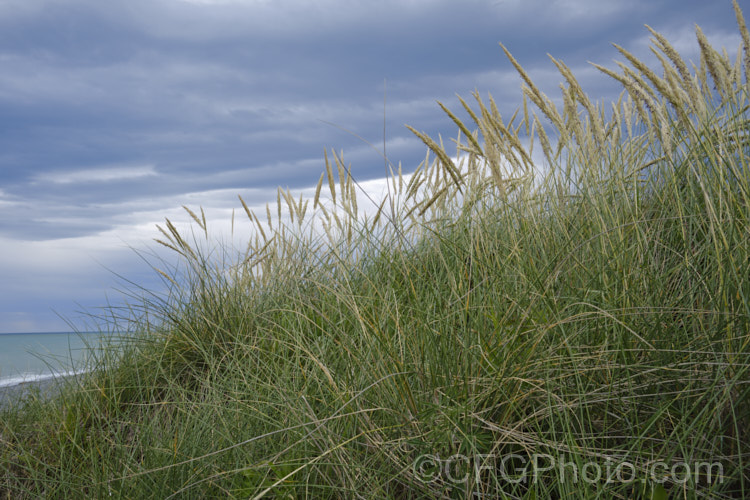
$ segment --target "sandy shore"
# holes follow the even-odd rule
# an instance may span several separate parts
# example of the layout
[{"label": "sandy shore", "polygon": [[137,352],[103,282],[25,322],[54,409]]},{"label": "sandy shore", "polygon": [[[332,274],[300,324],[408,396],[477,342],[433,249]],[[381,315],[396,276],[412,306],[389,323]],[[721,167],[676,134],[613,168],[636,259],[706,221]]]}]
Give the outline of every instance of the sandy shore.
[{"label": "sandy shore", "polygon": [[53,377],[39,380],[24,382],[13,385],[0,387],[0,407],[4,408],[18,402],[22,398],[30,393],[36,388],[38,388],[40,396],[47,397],[54,395],[64,381],[69,376],[63,376],[59,377]]}]

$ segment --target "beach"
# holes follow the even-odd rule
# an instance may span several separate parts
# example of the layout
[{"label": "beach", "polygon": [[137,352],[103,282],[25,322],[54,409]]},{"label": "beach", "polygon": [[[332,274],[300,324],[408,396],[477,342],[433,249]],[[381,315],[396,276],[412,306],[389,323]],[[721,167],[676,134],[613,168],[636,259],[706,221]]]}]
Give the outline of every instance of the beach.
[{"label": "beach", "polygon": [[65,375],[57,377],[51,377],[21,382],[13,385],[4,386],[0,386],[0,409],[4,409],[8,406],[17,404],[25,396],[31,394],[38,389],[38,394],[43,397],[49,397],[55,394],[70,375]]}]

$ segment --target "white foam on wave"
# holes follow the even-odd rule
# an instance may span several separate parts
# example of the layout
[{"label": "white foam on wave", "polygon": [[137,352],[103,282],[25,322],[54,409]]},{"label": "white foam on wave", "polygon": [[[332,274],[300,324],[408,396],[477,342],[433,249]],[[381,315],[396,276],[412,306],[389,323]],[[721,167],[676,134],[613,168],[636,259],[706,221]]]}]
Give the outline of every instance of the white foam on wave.
[{"label": "white foam on wave", "polygon": [[10,387],[22,384],[42,381],[60,377],[66,377],[85,373],[90,370],[68,370],[70,371],[39,373],[22,373],[16,376],[0,379],[0,388]]}]

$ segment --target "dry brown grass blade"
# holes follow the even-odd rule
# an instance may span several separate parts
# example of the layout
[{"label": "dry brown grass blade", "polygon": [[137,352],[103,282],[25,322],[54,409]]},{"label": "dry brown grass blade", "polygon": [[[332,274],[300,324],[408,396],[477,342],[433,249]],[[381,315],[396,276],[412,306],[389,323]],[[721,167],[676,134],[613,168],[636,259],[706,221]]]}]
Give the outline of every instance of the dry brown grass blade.
[{"label": "dry brown grass blade", "polygon": [[279,224],[281,220],[281,209],[282,211],[281,195],[282,191],[280,187],[278,188],[277,189],[277,213]]},{"label": "dry brown grass blade", "polygon": [[168,241],[174,243],[173,237],[168,233],[159,225],[157,224],[156,226],[157,230],[163,234]]},{"label": "dry brown grass blade", "polygon": [[173,250],[186,257],[198,261],[197,257],[193,250],[181,236],[172,222],[167,217],[166,223],[169,235],[164,229],[157,225],[158,230],[167,237],[170,243],[159,240],[155,240],[159,243]]},{"label": "dry brown grass blade", "polygon": [[267,220],[268,226],[271,231],[273,231],[272,219],[271,214],[270,207],[268,203],[266,203],[266,210]]},{"label": "dry brown grass blade", "polygon": [[353,214],[353,218],[357,220],[358,213],[358,209],[356,197],[356,188],[354,184],[350,182],[349,187],[350,192],[349,199],[351,206]]},{"label": "dry brown grass blade", "polygon": [[346,169],[344,163],[343,154],[343,150],[338,154],[334,151],[333,153],[334,161],[336,165],[338,173],[339,185],[342,202],[345,202],[347,195],[346,183],[347,181]]},{"label": "dry brown grass blade", "polygon": [[505,158],[513,167],[519,170],[526,171],[533,163],[529,154],[523,146],[518,136],[522,123],[516,129],[512,129],[512,123],[518,112],[518,109],[511,118],[508,127],[504,124],[497,110],[494,100],[490,97],[490,110],[488,110],[480,100],[479,104],[482,117],[480,128],[485,137],[485,156],[491,169],[499,169],[501,158]]},{"label": "dry brown grass blade", "polygon": [[324,157],[326,169],[326,173],[328,180],[332,201],[335,206],[336,200],[336,194],[334,178],[332,168],[326,151],[324,149]]},{"label": "dry brown grass blade", "polygon": [[266,254],[266,251],[271,244],[275,240],[275,236],[269,240],[265,242],[264,246],[257,250],[256,250],[245,258],[242,264],[246,266],[249,260],[255,257],[260,255],[253,263],[249,265],[249,269],[257,265],[264,260],[268,258],[271,254]]},{"label": "dry brown grass blade", "polygon": [[565,130],[564,122],[551,100],[535,85],[530,77],[506,47],[501,43],[500,45],[506,56],[525,82],[526,86],[524,91],[540,110],[561,132]]},{"label": "dry brown grass blade", "polygon": [[461,120],[454,114],[444,105],[438,101],[438,104],[444,112],[448,115],[464,134],[471,145],[475,154],[481,155],[482,151],[481,147],[477,141],[472,134]]},{"label": "dry brown grass blade", "polygon": [[201,216],[200,220],[197,215],[191,210],[187,206],[183,205],[182,207],[192,218],[204,232],[207,237],[207,227],[205,219],[205,215],[201,206]]},{"label": "dry brown grass blade", "polygon": [[553,150],[550,142],[543,125],[539,120],[536,113],[532,113],[533,117],[533,121],[534,129],[540,141],[541,146],[545,156],[549,164],[553,166],[555,159]]},{"label": "dry brown grass blade", "polygon": [[253,221],[253,217],[250,210],[244,200],[241,196],[242,195],[238,195],[238,197],[245,212],[248,217],[251,221]]},{"label": "dry brown grass blade", "polygon": [[[646,77],[652,84],[656,88],[657,92],[669,100],[676,108],[680,108],[680,99],[674,96],[669,84],[665,79],[658,76],[644,63],[627,50],[617,44],[613,44],[616,49],[637,69],[640,74]],[[647,87],[644,82],[640,81],[641,87]],[[667,70],[666,65],[664,70]]]},{"label": "dry brown grass blade", "polygon": [[[480,121],[475,113],[467,103],[459,95],[458,97],[459,101],[477,126],[479,127]],[[479,99],[479,93],[475,90],[472,94],[475,98],[475,99]]]},{"label": "dry brown grass blade", "polygon": [[728,82],[728,76],[723,64],[721,62],[721,56],[710,44],[700,27],[696,25],[696,35],[701,51],[701,59],[705,64],[714,82],[714,85],[724,98],[729,94]]},{"label": "dry brown grass blade", "polygon": [[743,66],[743,48],[741,43],[738,49],[737,56],[732,71],[732,83],[735,88],[738,88],[742,86]]},{"label": "dry brown grass blade", "polygon": [[444,149],[428,136],[424,133],[419,132],[411,126],[407,125],[407,128],[424,142],[440,160],[446,171],[452,178],[458,190],[463,194],[461,186],[463,183],[460,173],[455,165],[445,152]]},{"label": "dry brown grass blade", "polygon": [[330,215],[328,211],[325,206],[326,205],[321,204],[319,208],[322,212],[322,219],[324,223],[330,223]]},{"label": "dry brown grass blade", "polygon": [[[155,268],[156,272],[173,284],[174,286],[179,287],[179,286],[173,278],[167,273],[161,270],[162,269]],[[165,243],[158,240],[155,240],[159,243],[163,244]],[[166,245],[174,250],[176,250],[173,248],[168,245]]]},{"label": "dry brown grass blade", "polygon": [[[526,134],[533,140],[533,134],[530,129],[530,126],[533,130],[533,124],[529,121],[528,104],[528,97],[525,95],[522,96],[523,114]],[[531,149],[534,147],[530,147],[530,151]]]},{"label": "dry brown grass blade", "polygon": [[579,144],[583,147],[583,143],[586,139],[584,132],[584,126],[578,114],[578,110],[576,96],[577,93],[575,89],[569,86],[566,89],[561,83],[560,87],[562,91],[563,101],[563,115],[566,124],[566,128],[571,132],[571,136],[575,137]]},{"label": "dry brown grass blade", "polygon": [[261,223],[258,218],[253,212],[252,214],[252,218],[254,222],[258,228],[264,241],[267,241],[268,239],[264,230]]},{"label": "dry brown grass blade", "polygon": [[682,88],[689,94],[690,98],[696,101],[701,100],[699,93],[695,87],[693,79],[691,74],[684,59],[680,56],[678,52],[665,37],[647,25],[645,27],[649,30],[654,37],[659,49],[666,55],[676,68],[682,80]]},{"label": "dry brown grass blade", "polygon": [[288,189],[286,191],[279,189],[279,191],[284,199],[287,205],[291,220],[292,223],[294,223],[296,210],[294,209],[296,208],[294,200],[291,195]]},{"label": "dry brown grass blade", "polygon": [[380,204],[372,222],[370,228],[370,232],[374,231],[381,216],[385,206],[385,204],[388,200],[388,199],[384,197]]},{"label": "dry brown grass blade", "polygon": [[748,30],[744,17],[737,1],[738,0],[733,0],[733,5],[738,25],[742,40],[745,72],[746,83],[750,83],[750,33]]},{"label": "dry brown grass blade", "polygon": [[253,223],[257,226],[265,242],[267,239],[265,232],[257,216],[252,212],[250,210],[242,197],[239,194],[238,197],[246,214],[252,223]]},{"label": "dry brown grass blade", "polygon": [[304,219],[309,205],[309,200],[303,200],[302,193],[300,193],[300,196],[298,205],[300,221],[301,223]]},{"label": "dry brown grass blade", "polygon": [[325,173],[322,173],[316,186],[316,190],[315,192],[313,208],[315,209],[318,207],[320,194],[323,182],[324,176],[325,178]]},{"label": "dry brown grass blade", "polygon": [[643,97],[639,97],[643,102],[643,103],[653,114],[653,110],[657,107],[661,95],[658,90],[654,90],[644,79],[641,72],[635,70],[620,62],[615,63],[621,68],[626,78],[635,89],[636,91],[634,95]]},{"label": "dry brown grass blade", "polygon": [[338,229],[341,230],[343,229],[343,225],[342,222],[337,213],[336,210],[334,210],[331,212],[336,223]]},{"label": "dry brown grass blade", "polygon": [[424,171],[424,165],[427,165],[429,161],[429,151],[428,149],[424,163],[420,164],[417,169],[412,175],[406,187],[406,200],[408,200],[415,196],[417,191],[421,185],[425,182]]},{"label": "dry brown grass blade", "polygon": [[184,253],[171,244],[159,239],[158,239],[153,240],[157,243],[162,245],[172,250],[181,255],[184,255]]},{"label": "dry brown grass blade", "polygon": [[653,98],[653,90],[632,70],[623,64],[618,62],[618,66],[623,69],[624,74],[622,75],[600,65],[592,63],[593,66],[612,78],[620,82],[623,86],[630,97],[630,101],[635,108],[641,122],[647,125],[649,136],[655,135],[653,119],[649,115],[649,111],[653,117],[658,117],[657,112],[658,105]]},{"label": "dry brown grass blade", "polygon": [[440,199],[445,196],[449,188],[450,187],[446,185],[436,192],[434,194],[430,199],[416,204],[406,213],[406,217],[410,217],[416,209],[420,209],[418,213],[420,217],[424,215],[428,209],[436,203]]}]

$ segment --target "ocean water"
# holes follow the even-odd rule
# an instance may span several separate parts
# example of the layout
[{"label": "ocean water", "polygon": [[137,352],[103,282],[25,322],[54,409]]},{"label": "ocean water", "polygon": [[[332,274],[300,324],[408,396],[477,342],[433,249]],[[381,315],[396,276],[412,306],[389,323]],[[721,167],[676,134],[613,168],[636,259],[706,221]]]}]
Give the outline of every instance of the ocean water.
[{"label": "ocean water", "polygon": [[109,334],[101,332],[92,332],[80,333],[60,332],[53,333],[0,334],[0,387],[7,387],[26,382],[83,372],[88,369],[93,350],[100,349]]}]

